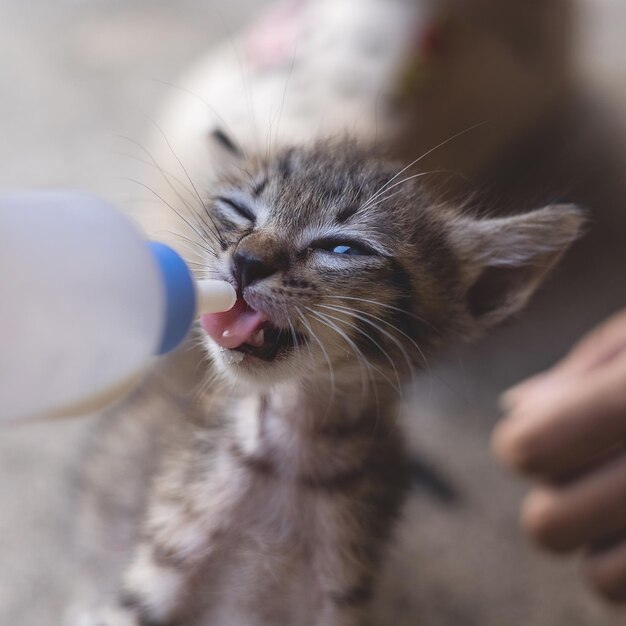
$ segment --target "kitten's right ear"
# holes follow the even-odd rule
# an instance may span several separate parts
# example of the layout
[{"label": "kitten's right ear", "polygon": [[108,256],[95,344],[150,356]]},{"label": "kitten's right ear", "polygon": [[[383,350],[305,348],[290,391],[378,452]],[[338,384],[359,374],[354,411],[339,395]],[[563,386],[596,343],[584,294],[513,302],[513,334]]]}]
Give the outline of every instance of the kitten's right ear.
[{"label": "kitten's right ear", "polygon": [[573,205],[554,205],[525,214],[505,218],[479,219],[463,216],[452,218],[450,240],[459,258],[463,288],[469,313],[480,324],[486,326],[496,323],[520,310],[566,250],[579,236],[584,219],[582,211]]}]

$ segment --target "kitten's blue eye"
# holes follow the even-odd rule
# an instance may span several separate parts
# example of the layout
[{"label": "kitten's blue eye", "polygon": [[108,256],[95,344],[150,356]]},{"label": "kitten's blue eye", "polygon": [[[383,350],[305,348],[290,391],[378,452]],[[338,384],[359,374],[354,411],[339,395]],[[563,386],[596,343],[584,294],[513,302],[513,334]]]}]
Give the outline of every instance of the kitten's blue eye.
[{"label": "kitten's blue eye", "polygon": [[362,244],[349,241],[334,240],[328,239],[330,240],[319,240],[314,242],[309,246],[313,249],[322,250],[332,254],[354,256],[369,256],[375,254],[369,248]]},{"label": "kitten's blue eye", "polygon": [[334,254],[357,255],[362,255],[366,253],[356,246],[342,245],[338,245],[333,248],[332,251]]}]

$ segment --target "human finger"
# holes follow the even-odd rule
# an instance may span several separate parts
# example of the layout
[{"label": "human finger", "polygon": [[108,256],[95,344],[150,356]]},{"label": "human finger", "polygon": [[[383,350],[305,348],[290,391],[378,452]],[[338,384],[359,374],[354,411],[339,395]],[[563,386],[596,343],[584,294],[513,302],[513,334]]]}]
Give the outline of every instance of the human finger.
[{"label": "human finger", "polygon": [[596,542],[605,537],[626,531],[626,454],[622,454],[616,459],[579,479],[558,487],[540,487],[531,492],[523,504],[521,518],[524,529],[539,545],[556,552],[568,552]]},{"label": "human finger", "polygon": [[558,478],[574,472],[594,457],[607,451],[626,438],[626,353],[609,366],[590,373],[574,385],[564,382],[519,404],[494,430],[492,441],[494,454],[506,465],[523,472],[541,477]]},{"label": "human finger", "polygon": [[585,567],[589,581],[596,591],[610,601],[618,603],[626,603],[626,537],[619,542],[615,542],[607,548],[591,552],[587,555]]}]

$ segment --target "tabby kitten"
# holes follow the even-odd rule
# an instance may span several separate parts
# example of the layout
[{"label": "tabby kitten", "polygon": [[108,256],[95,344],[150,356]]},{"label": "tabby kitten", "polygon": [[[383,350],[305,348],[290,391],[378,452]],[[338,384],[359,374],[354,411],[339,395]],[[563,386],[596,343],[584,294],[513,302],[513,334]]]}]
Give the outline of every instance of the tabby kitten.
[{"label": "tabby kitten", "polygon": [[367,626],[376,594],[378,576],[407,487],[406,458],[396,412],[403,386],[441,347],[453,341],[466,340],[518,311],[579,232],[580,211],[570,206],[553,206],[510,218],[480,219],[433,201],[403,169],[345,140],[283,151],[267,159],[240,156],[236,165],[223,173],[195,213],[185,217],[204,252],[202,271],[232,282],[239,296],[233,311],[201,318],[201,333],[214,377],[206,392],[188,406],[182,418],[169,421],[165,449],[146,510],[138,546],[124,580],[118,606],[101,618],[100,626],[180,626],[184,624],[234,626]]}]

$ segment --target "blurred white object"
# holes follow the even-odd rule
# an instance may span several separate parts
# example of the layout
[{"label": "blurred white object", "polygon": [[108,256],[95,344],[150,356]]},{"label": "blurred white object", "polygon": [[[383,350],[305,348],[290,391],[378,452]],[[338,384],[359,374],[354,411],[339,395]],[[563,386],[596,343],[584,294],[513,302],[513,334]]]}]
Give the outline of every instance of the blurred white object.
[{"label": "blurred white object", "polygon": [[[473,176],[501,159],[530,130],[558,108],[569,83],[570,0],[545,0],[531,5],[525,0],[291,0],[272,4],[251,26],[204,57],[171,88],[151,150],[164,174],[151,185],[173,206],[178,206],[182,195],[191,207],[199,203],[193,192],[174,182],[177,178],[208,187],[228,155],[215,139],[216,131],[230,137],[233,144],[251,154],[265,154],[284,147],[303,145],[329,138],[349,136],[362,143],[378,145],[405,163],[423,156],[415,171],[443,169]],[[185,232],[187,227],[162,206],[152,212],[143,208],[136,216],[155,237],[166,231]],[[431,179],[439,191],[441,180]]]},{"label": "blurred white object", "polygon": [[201,301],[201,312],[217,312],[231,308],[235,300],[234,288],[223,281],[207,281],[197,288],[180,256],[161,244],[147,244],[135,226],[106,202],[84,194],[68,192],[17,192],[0,194],[0,412],[0,420],[10,420],[42,415],[84,412],[103,405],[133,386],[154,355],[172,350],[184,338],[197,314],[197,301]]}]

